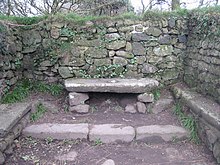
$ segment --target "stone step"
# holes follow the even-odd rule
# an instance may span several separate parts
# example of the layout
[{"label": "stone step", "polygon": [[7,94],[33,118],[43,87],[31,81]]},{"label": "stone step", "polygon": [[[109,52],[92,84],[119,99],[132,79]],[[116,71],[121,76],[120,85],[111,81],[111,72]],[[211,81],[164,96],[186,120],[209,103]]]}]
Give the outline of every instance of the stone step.
[{"label": "stone step", "polygon": [[12,128],[30,111],[31,111],[31,103],[18,103],[14,104],[1,104],[0,107],[0,138],[2,138],[9,133]]},{"label": "stone step", "polygon": [[33,125],[26,127],[23,131],[23,135],[42,139],[51,138],[59,140],[68,139],[87,139],[87,138],[89,131],[89,125],[85,123],[79,124],[56,124],[44,123],[46,124]]},{"label": "stone step", "polygon": [[35,138],[45,139],[49,137],[53,139],[59,139],[57,140],[67,139],[71,140],[78,139],[87,139],[90,141],[99,141],[103,143],[127,142],[132,142],[133,140],[137,140],[154,143],[158,143],[158,138],[160,142],[166,142],[174,140],[179,140],[186,139],[189,135],[188,131],[183,128],[178,126],[168,125],[153,125],[137,127],[134,127],[121,124],[106,124],[92,125],[87,123],[77,124],[52,124],[48,123],[46,124],[33,125],[26,127],[23,131],[23,136],[31,136]]},{"label": "stone step", "polygon": [[93,125],[90,127],[89,138],[90,141],[94,141],[99,140],[104,143],[110,143],[118,141],[125,142],[131,142],[135,137],[135,130],[134,128],[130,126],[126,126],[121,124],[104,124],[100,125]]},{"label": "stone step", "polygon": [[122,93],[143,93],[148,92],[157,87],[158,87],[159,83],[157,80],[148,78],[134,79],[122,79],[118,78],[106,79],[79,79],[72,78],[70,79],[65,80],[65,87],[68,91],[73,92],[103,92]]},{"label": "stone step", "polygon": [[136,131],[136,140],[144,141],[148,142],[153,141],[151,142],[160,141],[165,141],[167,142],[172,141],[178,139],[185,139],[188,137],[188,133],[184,128],[171,125],[151,125],[149,126],[142,126],[137,128]]}]

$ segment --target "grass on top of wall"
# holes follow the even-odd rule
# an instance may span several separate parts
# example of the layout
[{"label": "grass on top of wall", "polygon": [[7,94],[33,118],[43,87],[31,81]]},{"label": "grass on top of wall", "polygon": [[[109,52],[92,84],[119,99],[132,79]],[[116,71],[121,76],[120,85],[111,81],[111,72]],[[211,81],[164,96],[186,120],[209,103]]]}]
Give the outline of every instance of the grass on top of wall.
[{"label": "grass on top of wall", "polygon": [[147,20],[151,19],[155,20],[156,19],[157,21],[158,17],[160,19],[166,17],[164,18],[169,17],[181,17],[186,18],[188,15],[190,11],[186,9],[177,9],[179,10],[171,11],[167,11],[153,10],[149,10],[144,13],[143,18],[144,20],[148,19]]},{"label": "grass on top of wall", "polygon": [[152,10],[146,11],[143,16],[144,20],[148,19],[154,19],[154,20],[159,18],[170,17],[181,17],[185,18],[190,17],[188,16],[194,14],[203,15],[207,14],[214,15],[220,15],[220,7],[218,4],[217,6],[205,7],[198,8],[190,10],[184,9],[180,9],[173,11],[168,11]]},{"label": "grass on top of wall", "polygon": [[112,16],[104,16],[106,15],[100,16],[91,16],[93,15],[87,16],[81,16],[74,13],[66,13],[68,14],[63,13],[59,13],[53,16],[52,18],[54,18],[56,20],[63,20],[69,22],[73,22],[78,24],[82,24],[82,25],[89,21],[98,21],[102,20],[104,21],[109,20],[126,19],[131,19],[135,20],[140,19],[143,17],[136,15],[136,14],[132,12],[128,12],[120,15],[110,17]]},{"label": "grass on top of wall", "polygon": [[62,20],[76,23],[80,25],[85,23],[88,21],[106,20],[117,19],[132,19],[136,20],[137,18],[141,18],[141,17],[132,12],[128,12],[130,13],[126,13],[116,16],[112,17],[108,16],[91,16],[93,15],[85,16],[81,16],[75,13],[58,13],[55,15],[33,16],[35,17],[24,17],[12,16],[0,15],[0,20],[3,20],[12,22],[17,24],[26,25],[31,25],[36,24],[44,20],[51,19],[57,20],[58,21]]},{"label": "grass on top of wall", "polygon": [[146,11],[142,16],[138,15],[137,16],[134,12],[130,12],[111,17],[109,16],[91,16],[93,15],[85,16],[81,16],[75,13],[58,13],[55,15],[46,15],[29,17],[9,16],[4,15],[0,15],[0,20],[6,20],[15,23],[23,25],[31,25],[36,24],[44,20],[51,19],[69,21],[67,22],[72,22],[80,24],[80,25],[85,23],[88,21],[106,20],[129,19],[137,20],[138,19],[148,20],[151,19],[156,19],[166,17],[180,17],[187,18],[189,14],[195,14],[193,13],[204,14],[209,14],[207,13],[214,14],[220,14],[220,6],[215,6],[213,7],[207,7],[199,8],[191,10],[183,9],[179,9],[174,11],[170,11],[150,10]]},{"label": "grass on top of wall", "polygon": [[203,14],[218,14],[219,16],[220,12],[220,5],[215,6],[207,7],[198,8],[191,10],[191,14],[196,14],[194,13]]},{"label": "grass on top of wall", "polygon": [[28,97],[31,92],[32,91],[46,93],[48,93],[54,96],[56,96],[60,95],[63,91],[63,86],[60,84],[47,84],[43,82],[39,81],[32,81],[27,79],[23,79],[16,84],[13,89],[4,95],[1,101],[1,103],[5,104],[12,103],[20,102],[24,100],[24,99]]},{"label": "grass on top of wall", "polygon": [[12,16],[0,15],[0,20],[3,20],[12,22],[18,24],[25,25],[29,25],[36,24],[48,18],[48,16],[44,15],[46,16],[38,16],[30,17],[26,17]]}]

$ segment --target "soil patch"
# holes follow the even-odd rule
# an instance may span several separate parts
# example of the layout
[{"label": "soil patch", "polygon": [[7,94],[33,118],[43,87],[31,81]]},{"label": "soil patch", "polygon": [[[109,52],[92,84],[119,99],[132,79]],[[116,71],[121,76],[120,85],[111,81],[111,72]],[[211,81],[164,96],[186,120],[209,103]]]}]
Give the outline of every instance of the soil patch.
[{"label": "soil patch", "polygon": [[6,165],[19,164],[32,165],[30,164],[53,165],[58,165],[62,164],[73,165],[101,165],[104,160],[110,159],[114,160],[116,165],[199,165],[217,165],[214,159],[209,151],[202,145],[198,146],[187,142],[169,143],[164,143],[156,145],[141,143],[134,142],[125,144],[103,144],[96,142],[91,142],[91,143],[80,141],[54,141],[50,139],[41,140],[29,138],[21,137],[16,143],[16,147],[14,152],[12,156],[6,161]]},{"label": "soil patch", "polygon": [[[102,124],[123,124],[133,126],[139,126],[156,124],[161,125],[168,125],[166,124],[175,125],[181,125],[174,114],[173,116],[173,109],[171,108],[164,111],[159,114],[155,114],[151,113],[150,107],[147,114],[139,114],[137,113],[133,114],[124,112],[125,106],[128,104],[134,104],[138,101],[136,100],[137,96],[136,94],[126,94],[104,93],[90,93],[90,98],[89,102],[90,108],[90,113],[86,114],[79,114],[65,111],[66,107],[68,104],[65,98],[57,98],[59,99],[49,97],[46,99],[54,104],[57,104],[60,110],[59,113],[52,113],[48,112],[44,117],[34,123],[40,124],[43,123],[53,123],[68,124],[79,123]],[[161,91],[161,98],[168,97],[166,96],[172,97],[168,91]]]},{"label": "soil patch", "polygon": [[[55,140],[48,138],[44,140],[35,139],[21,136],[15,142],[15,146],[13,154],[6,160],[6,165],[18,164],[19,165],[33,165],[31,164],[44,165],[101,165],[105,160],[110,159],[114,160],[116,165],[199,165],[216,165],[216,162],[213,157],[212,154],[203,144],[199,145],[195,145],[188,141],[177,142],[156,144],[148,144],[141,142],[136,142],[121,144],[104,144],[100,141],[90,142],[77,140],[73,141],[69,141],[65,140],[61,141]],[[28,101],[40,100],[49,102],[57,107],[58,112],[47,111],[45,115],[37,121],[28,124],[53,123],[58,123],[62,124],[87,122],[93,124],[125,124],[133,126],[137,126],[157,124],[158,125],[162,124],[181,125],[173,113],[172,107],[158,114],[146,113],[148,114],[130,114],[124,112],[124,108],[128,103],[132,104],[136,102],[136,95],[122,94],[98,93],[90,93],[91,98],[89,103],[91,107],[89,114],[84,114],[82,115],[66,111],[68,103],[66,98],[67,94],[58,97],[54,97],[46,94],[37,93],[33,93],[27,100]],[[166,90],[161,92],[161,98],[170,98],[172,97],[169,92]]]}]

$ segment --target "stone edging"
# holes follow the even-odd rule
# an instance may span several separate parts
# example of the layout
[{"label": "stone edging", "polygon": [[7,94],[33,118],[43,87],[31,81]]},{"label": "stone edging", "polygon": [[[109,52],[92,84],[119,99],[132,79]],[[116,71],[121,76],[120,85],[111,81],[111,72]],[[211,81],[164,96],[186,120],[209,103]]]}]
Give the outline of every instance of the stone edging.
[{"label": "stone edging", "polygon": [[0,116],[5,118],[4,120],[0,120],[1,128],[0,147],[0,164],[4,164],[6,156],[12,154],[14,146],[13,145],[14,140],[19,137],[22,131],[26,126],[30,119],[31,104],[25,103],[19,103],[17,104],[8,105],[2,104],[0,106],[0,114],[3,113],[4,113],[8,116]]},{"label": "stone edging", "polygon": [[45,139],[49,137],[55,139],[61,140],[65,139],[69,139],[73,140],[78,139],[87,139],[90,141],[94,141],[99,140],[103,143],[126,142],[130,142],[134,140],[156,143],[161,142],[166,142],[171,141],[175,138],[180,140],[187,138],[189,135],[187,131],[183,128],[178,126],[168,125],[153,125],[136,127],[128,126],[120,124],[106,124],[94,125],[86,123],[76,124],[60,124],[44,123],[46,124],[33,125],[26,127],[23,131],[23,136],[31,136],[36,138]]},{"label": "stone edging", "polygon": [[192,91],[188,88],[182,85],[183,84],[177,84],[179,85],[175,85],[171,88],[176,98],[180,100],[183,105],[189,108],[191,112],[195,115],[198,120],[197,119],[198,128],[198,132],[202,141],[204,141],[208,147],[213,153],[214,157],[216,158],[218,163],[220,163],[220,105],[217,103],[203,96],[202,95]]}]

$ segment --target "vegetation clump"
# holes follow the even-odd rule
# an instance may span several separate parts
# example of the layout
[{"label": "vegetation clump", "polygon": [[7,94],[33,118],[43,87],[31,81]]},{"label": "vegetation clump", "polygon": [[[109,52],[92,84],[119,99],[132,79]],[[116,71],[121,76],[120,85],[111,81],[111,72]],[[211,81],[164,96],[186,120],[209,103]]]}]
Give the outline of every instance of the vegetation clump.
[{"label": "vegetation clump", "polygon": [[188,115],[184,112],[182,107],[180,103],[178,102],[175,106],[174,110],[174,114],[177,115],[181,123],[184,127],[190,131],[190,140],[195,143],[197,144],[201,143],[200,142],[197,132],[197,127],[196,120],[192,117],[194,116]]},{"label": "vegetation clump", "polygon": [[36,112],[32,113],[30,117],[31,122],[37,121],[39,119],[47,112],[47,109],[42,105],[44,104],[39,103],[41,104],[38,104],[36,108]]},{"label": "vegetation clump", "polygon": [[48,18],[49,17],[45,15],[43,16],[38,16],[30,17],[26,17],[12,16],[0,15],[0,20],[3,20],[12,22],[17,24],[26,25],[31,25],[36,24]]},{"label": "vegetation clump", "polygon": [[1,103],[5,104],[9,103],[13,103],[20,102],[29,96],[29,95],[32,91],[37,92],[49,93],[50,94],[54,96],[57,96],[61,94],[63,90],[63,89],[62,85],[58,84],[47,84],[43,82],[37,81],[33,81],[26,79],[19,81],[13,89],[4,95],[1,101]]}]

